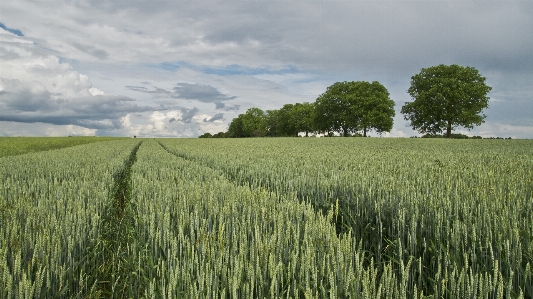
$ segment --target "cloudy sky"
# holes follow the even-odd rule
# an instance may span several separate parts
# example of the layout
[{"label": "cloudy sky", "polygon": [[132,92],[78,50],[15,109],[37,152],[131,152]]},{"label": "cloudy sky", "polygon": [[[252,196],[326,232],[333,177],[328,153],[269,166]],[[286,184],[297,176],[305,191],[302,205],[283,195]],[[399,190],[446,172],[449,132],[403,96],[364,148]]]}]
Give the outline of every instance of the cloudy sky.
[{"label": "cloudy sky", "polygon": [[400,109],[410,98],[407,92],[411,77],[423,68],[441,64],[456,64],[478,68],[492,88],[486,123],[470,131],[459,128],[455,132],[492,137],[533,138],[533,1],[363,1],[294,0],[290,1],[245,0],[213,1],[125,0],[121,1],[77,0],[62,1],[48,0],[1,0],[0,5],[0,136],[31,135],[74,135],[170,137],[195,137],[206,132],[214,133],[226,130],[232,119],[249,108],[278,109],[287,103],[312,102],[332,84],[339,81],[379,81],[387,88],[396,104],[393,130],[384,136],[406,137],[418,135],[403,118]]}]

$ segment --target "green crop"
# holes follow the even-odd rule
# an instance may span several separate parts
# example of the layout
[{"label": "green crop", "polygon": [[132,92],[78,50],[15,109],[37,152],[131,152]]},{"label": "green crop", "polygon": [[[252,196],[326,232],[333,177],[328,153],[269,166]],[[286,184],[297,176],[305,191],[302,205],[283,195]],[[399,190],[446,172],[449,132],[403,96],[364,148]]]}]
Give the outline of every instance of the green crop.
[{"label": "green crop", "polygon": [[136,142],[125,140],[108,143],[94,143],[57,150],[0,158],[0,298],[29,298],[84,297],[91,289],[96,287],[96,274],[100,262],[95,251],[99,239],[102,214],[109,201],[109,194],[113,184],[113,174],[121,167]]},{"label": "green crop", "polygon": [[0,137],[0,157],[24,154],[35,152],[57,149],[96,142],[108,141],[120,139],[116,137]]},{"label": "green crop", "polygon": [[0,158],[0,298],[464,298],[532,298],[533,291],[533,142],[524,140],[471,140],[340,138],[277,138],[273,139],[185,139],[121,140],[77,146],[58,150]]},{"label": "green crop", "polygon": [[276,194],[295,194],[298,200],[311,203],[315,209],[326,213],[332,204],[339,203],[339,216],[335,222],[337,235],[348,232],[362,244],[362,250],[368,254],[365,265],[376,268],[379,276],[386,272],[384,268],[390,264],[398,280],[396,285],[402,294],[413,298],[416,293],[451,298],[461,296],[478,297],[516,297],[533,295],[531,267],[533,260],[533,165],[531,141],[496,142],[489,140],[432,140],[311,138],[283,139],[201,140],[161,140],[167,150],[182,158],[207,166],[239,185],[265,189]]}]

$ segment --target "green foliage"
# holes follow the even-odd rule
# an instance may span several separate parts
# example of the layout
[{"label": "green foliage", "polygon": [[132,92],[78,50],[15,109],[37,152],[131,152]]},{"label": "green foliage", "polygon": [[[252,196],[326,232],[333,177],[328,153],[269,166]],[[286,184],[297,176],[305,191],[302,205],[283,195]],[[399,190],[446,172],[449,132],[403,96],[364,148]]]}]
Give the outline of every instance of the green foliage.
[{"label": "green foliage", "polygon": [[[393,125],[394,109],[394,102],[389,98],[389,94],[386,88],[378,82],[338,82],[329,87],[326,92],[319,97],[315,103],[307,103],[285,104],[281,109],[273,110],[268,110],[266,114],[258,108],[250,108],[245,114],[241,114],[230,123],[227,137],[258,137],[267,136],[278,137],[299,136],[299,133],[304,132],[307,138],[311,132],[320,132],[332,136],[334,132],[340,132],[344,137],[356,135],[362,130],[362,135],[366,137],[368,131],[373,130],[379,133],[391,131]],[[201,137],[210,137],[202,135]]]},{"label": "green foliage", "polygon": [[383,85],[376,81],[371,83],[362,81],[357,82],[338,82],[328,87],[327,91],[317,98],[315,106],[315,126],[318,131],[327,132],[339,132],[344,136],[348,136],[352,133],[357,132],[362,130],[365,138],[368,130],[375,129],[378,133],[390,131],[392,129],[394,113],[394,102],[389,98],[389,94],[387,90]]},{"label": "green foliage", "polygon": [[449,139],[453,129],[459,126],[470,128],[481,125],[484,121],[485,115],[481,114],[482,110],[488,108],[489,97],[487,95],[492,88],[485,84],[485,79],[474,67],[463,67],[456,64],[452,65],[440,65],[428,68],[423,68],[419,74],[414,75],[411,79],[411,85],[408,92],[415,101],[405,103],[401,111],[404,115],[405,120],[409,120],[413,128],[421,133],[439,134],[445,131]]},{"label": "green foliage", "polygon": [[102,260],[96,272],[97,288],[93,289],[89,296],[126,298],[142,293],[149,284],[148,280],[135,275],[138,269],[138,263],[147,261],[142,251],[138,252],[131,251],[135,246],[137,238],[135,225],[143,225],[137,218],[135,207],[132,203],[132,167],[136,160],[136,153],[143,142],[139,142],[132,150],[123,167],[116,172],[113,177],[114,185],[110,193],[110,198],[108,204],[104,209],[100,230],[99,238],[94,250]]},{"label": "green foliage", "polygon": [[261,109],[253,107],[255,108],[249,108],[243,116],[242,119],[242,127],[245,137],[262,137],[266,135],[266,117],[264,113]]},{"label": "green foliage", "polygon": [[267,124],[268,136],[284,137],[290,137],[288,136],[296,137],[301,132],[305,132],[307,137],[310,132],[314,131],[314,104],[306,102],[305,103],[285,104],[280,110],[271,110],[267,111]]},{"label": "green foliage", "polygon": [[261,109],[257,108],[249,108],[245,114],[240,114],[238,117],[233,119],[229,126],[227,134],[228,137],[238,138],[243,137],[262,137],[266,135],[267,131],[267,122],[265,114]]},{"label": "green foliage", "polygon": [[347,136],[351,132],[357,131],[359,128],[359,121],[358,116],[354,115],[350,100],[352,96],[354,87],[351,82],[337,82],[327,88],[327,91],[318,97],[315,103],[315,126],[319,132],[342,132],[342,136]]},{"label": "green foliage", "polygon": [[207,132],[203,134],[198,137],[199,138],[211,138],[213,137],[211,133]]},{"label": "green foliage", "polygon": [[298,132],[296,129],[294,121],[291,114],[294,107],[294,104],[285,104],[283,107],[277,110],[271,110],[267,111],[267,122],[268,136],[282,137],[285,136],[297,136]]},{"label": "green foliage", "polygon": [[290,120],[294,125],[296,133],[297,132],[296,136],[300,132],[305,132],[305,136],[308,137],[310,132],[314,131],[314,117],[315,119],[314,111],[315,111],[314,107],[314,103],[303,102],[305,103],[296,103],[291,111],[290,116]]},{"label": "green foliage", "polygon": [[219,132],[215,134],[211,137],[214,138],[225,138],[227,137],[227,133],[225,132]]},{"label": "green foliage", "polygon": [[[422,136],[420,137],[422,138],[447,138],[447,135],[445,134],[426,134]],[[470,137],[466,135],[457,133],[452,133],[450,136],[450,138],[455,139],[469,139]],[[474,136],[476,137],[472,137],[472,139],[483,139],[479,136]]]},{"label": "green foliage", "polygon": [[383,85],[376,81],[370,82],[358,82],[358,89],[356,93],[357,101],[356,99],[357,110],[362,114],[360,124],[363,131],[363,137],[366,137],[367,131],[373,129],[378,133],[389,132],[392,130],[393,124],[393,117],[395,116],[394,105],[395,105],[394,101],[390,99],[388,91]]},{"label": "green foliage", "polygon": [[207,132],[199,136],[199,138],[224,138],[228,137],[226,132],[219,132],[213,135],[210,133]]},{"label": "green foliage", "polygon": [[236,138],[247,137],[244,130],[243,125],[243,114],[241,114],[236,118],[234,118],[230,124],[227,132],[227,136],[231,138]]}]

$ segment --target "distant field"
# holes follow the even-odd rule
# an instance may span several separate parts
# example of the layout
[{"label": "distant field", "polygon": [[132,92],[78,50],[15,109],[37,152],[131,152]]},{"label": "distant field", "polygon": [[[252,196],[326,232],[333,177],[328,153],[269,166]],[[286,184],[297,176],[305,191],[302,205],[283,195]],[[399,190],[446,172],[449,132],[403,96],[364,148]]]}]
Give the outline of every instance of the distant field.
[{"label": "distant field", "polygon": [[[473,140],[350,138],[259,138],[255,139],[126,139],[87,144],[0,158],[0,298],[385,298],[533,298],[533,140]],[[66,144],[71,138],[58,140]]]},{"label": "distant field", "polygon": [[96,142],[115,140],[121,138],[113,137],[0,137],[0,157],[24,154],[34,152],[57,149],[67,147]]}]

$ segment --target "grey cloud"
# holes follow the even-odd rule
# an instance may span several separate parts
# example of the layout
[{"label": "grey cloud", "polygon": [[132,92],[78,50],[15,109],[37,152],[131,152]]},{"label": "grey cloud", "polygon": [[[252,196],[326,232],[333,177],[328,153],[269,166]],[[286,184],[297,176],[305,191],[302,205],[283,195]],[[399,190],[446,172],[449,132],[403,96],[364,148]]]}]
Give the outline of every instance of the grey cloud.
[{"label": "grey cloud", "polygon": [[216,109],[218,110],[222,109],[226,111],[236,111],[240,109],[240,105],[233,105],[229,106],[222,102],[215,102]]},{"label": "grey cloud", "polygon": [[[23,30],[26,35],[50,37],[49,47],[62,51],[61,55],[68,57],[69,44],[75,41],[92,56],[104,58],[106,53],[125,53],[126,65],[121,59],[105,65],[86,62],[86,67],[99,75],[114,67],[116,77],[127,68],[136,80],[155,83],[160,77],[135,66],[145,64],[163,65],[165,61],[179,61],[182,73],[177,78],[165,73],[165,80],[201,80],[201,75],[208,75],[210,80],[218,76],[232,84],[245,104],[251,101],[253,90],[265,90],[264,94],[275,91],[273,87],[259,86],[256,74],[245,73],[232,74],[231,78],[225,72],[209,73],[206,69],[223,69],[227,66],[236,65],[252,69],[282,69],[292,67],[301,72],[316,75],[307,85],[288,80],[281,76],[277,83],[288,90],[298,84],[298,95],[314,94],[336,81],[349,80],[378,80],[388,88],[392,87],[399,91],[390,94],[400,107],[405,98],[410,78],[422,68],[434,65],[454,63],[476,67],[487,78],[494,94],[506,93],[486,111],[487,123],[493,120],[526,123],[533,91],[528,89],[533,81],[533,37],[533,1],[486,1],[480,2],[460,1],[229,1],[204,3],[193,1],[185,2],[159,1],[157,6],[148,1],[134,1],[126,8],[118,2],[98,2],[94,5],[81,7],[71,3],[64,17],[52,22],[52,26]],[[223,94],[213,86],[182,83],[166,90],[142,83],[128,89],[166,99],[169,107],[175,105],[175,99],[195,100],[206,103],[215,103],[216,112],[239,110],[239,105],[229,106],[227,102],[235,97]],[[32,28],[33,24],[45,23],[40,18],[44,15],[21,10],[16,22],[10,21],[9,25],[16,28]],[[99,24],[125,35],[123,40],[112,41],[86,28],[92,24]],[[76,34],[62,38],[55,30],[66,24],[82,24],[73,30]],[[27,101],[35,107],[45,107],[41,100],[54,95],[36,94]],[[164,48],[145,46],[144,41],[152,38],[165,41]],[[32,2],[33,8],[49,12],[55,6]],[[9,59],[22,53],[3,51],[0,47],[0,56]],[[99,48],[83,46],[87,37],[94,38]],[[526,92],[525,100],[512,95],[509,90]],[[271,104],[265,96],[263,102],[254,102],[255,106],[262,107]],[[275,94],[293,99],[293,95],[278,89]],[[76,9],[85,9],[83,22],[78,21],[81,15]],[[511,78],[507,81],[495,82],[498,78]],[[50,102],[49,107],[54,110],[58,104]],[[106,59],[123,58],[114,54]],[[17,104],[10,100],[10,104],[14,110]],[[402,128],[403,123],[397,122],[396,127]]]},{"label": "grey cloud", "polygon": [[218,113],[216,114],[212,117],[210,119],[204,118],[203,122],[213,122],[217,120],[223,120],[223,116],[224,114],[222,113]]},{"label": "grey cloud", "polygon": [[533,126],[533,100],[529,98],[510,98],[503,101],[493,102],[489,103],[489,109],[483,112],[487,116],[486,121],[496,121],[500,123],[518,126]]},{"label": "grey cloud", "polygon": [[215,88],[211,86],[207,85],[192,84],[186,83],[179,83],[173,89],[176,95],[180,98],[195,100],[202,102],[208,103],[215,102],[220,102],[235,99],[235,96],[228,96],[221,93]]},{"label": "grey cloud", "polygon": [[52,94],[40,85],[34,86],[30,86],[17,79],[4,79],[0,78],[0,81],[5,88],[0,93],[0,106],[2,111],[22,112],[47,111],[51,111],[57,109],[61,101],[52,99]]},{"label": "grey cloud", "polygon": [[126,86],[128,89],[139,92],[151,94],[157,97],[164,98],[195,100],[206,103],[221,103],[225,101],[231,100],[236,98],[236,96],[228,96],[220,92],[214,86],[196,84],[182,83],[178,83],[173,89],[172,91],[157,87],[148,88],[143,86]]},{"label": "grey cloud", "polygon": [[[235,43],[241,50],[237,53],[232,52],[216,53],[224,56],[216,58],[235,61],[237,57],[249,57],[255,62],[267,63],[271,61],[283,64],[288,63],[331,71],[385,72],[409,74],[414,69],[441,63],[458,63],[467,64],[474,61],[478,67],[496,67],[509,65],[532,69],[533,56],[530,50],[533,46],[533,39],[529,36],[533,29],[533,4],[527,1],[509,3],[497,2],[488,2],[481,5],[475,2],[418,1],[412,2],[401,1],[397,2],[335,1],[326,3],[311,1],[297,1],[280,5],[276,2],[255,1],[245,3],[241,2],[214,4],[208,8],[190,8],[200,15],[199,19],[207,20],[201,28],[195,28],[203,34],[202,43],[215,44]],[[258,47],[247,45],[252,41],[258,42]],[[226,22],[230,15],[233,22]]]},{"label": "grey cloud", "polygon": [[104,50],[100,49],[94,47],[89,45],[85,45],[77,43],[73,43],[72,45],[77,49],[83,52],[101,60],[105,60],[109,57],[109,53]]},{"label": "grey cloud", "polygon": [[152,89],[142,86],[124,86],[128,89],[139,92],[145,93],[152,94],[157,97],[162,98],[178,98],[170,91],[166,90],[162,88],[155,87],[151,88]]},{"label": "grey cloud", "polygon": [[225,103],[221,102],[217,102],[215,103],[216,109],[224,109],[225,107]]},{"label": "grey cloud", "polygon": [[180,108],[180,109],[182,113],[182,122],[187,123],[191,123],[192,118],[198,113],[199,109],[195,107],[191,109],[187,108]]},{"label": "grey cloud", "polygon": [[[533,64],[531,50],[533,45],[530,33],[533,29],[533,4],[529,1],[491,1],[482,3],[467,1],[295,1],[288,2],[268,1],[238,1],[210,2],[208,6],[201,2],[182,2],[160,1],[155,5],[148,1],[133,1],[126,10],[119,2],[73,8],[88,10],[83,22],[78,19],[77,23],[85,26],[96,23],[115,28],[128,28],[127,32],[143,36],[154,36],[168,41],[171,48],[168,52],[154,54],[150,59],[159,54],[165,59],[179,52],[179,58],[207,65],[214,61],[228,64],[261,65],[295,65],[334,72],[340,71],[409,73],[414,69],[440,63],[464,63],[476,59],[478,66],[500,60],[497,64],[501,66],[511,61],[524,61],[517,65],[525,69]],[[143,54],[143,49],[131,49],[131,53]],[[200,51],[194,46],[199,44],[207,46]],[[232,48],[218,47],[228,44],[235,44]],[[48,9],[47,4],[35,9]],[[82,46],[87,51],[96,51]]]},{"label": "grey cloud", "polygon": [[71,124],[93,129],[112,128],[119,128],[121,125],[119,119],[129,113],[133,113],[147,111],[151,111],[152,107],[142,107],[135,104],[133,99],[123,96],[111,96],[105,95],[81,97],[77,98],[57,98],[57,96],[50,93],[45,89],[39,89],[23,83],[18,80],[2,80],[5,89],[0,93],[0,121],[11,121],[27,123],[34,123],[39,122],[60,125],[67,125]]}]

